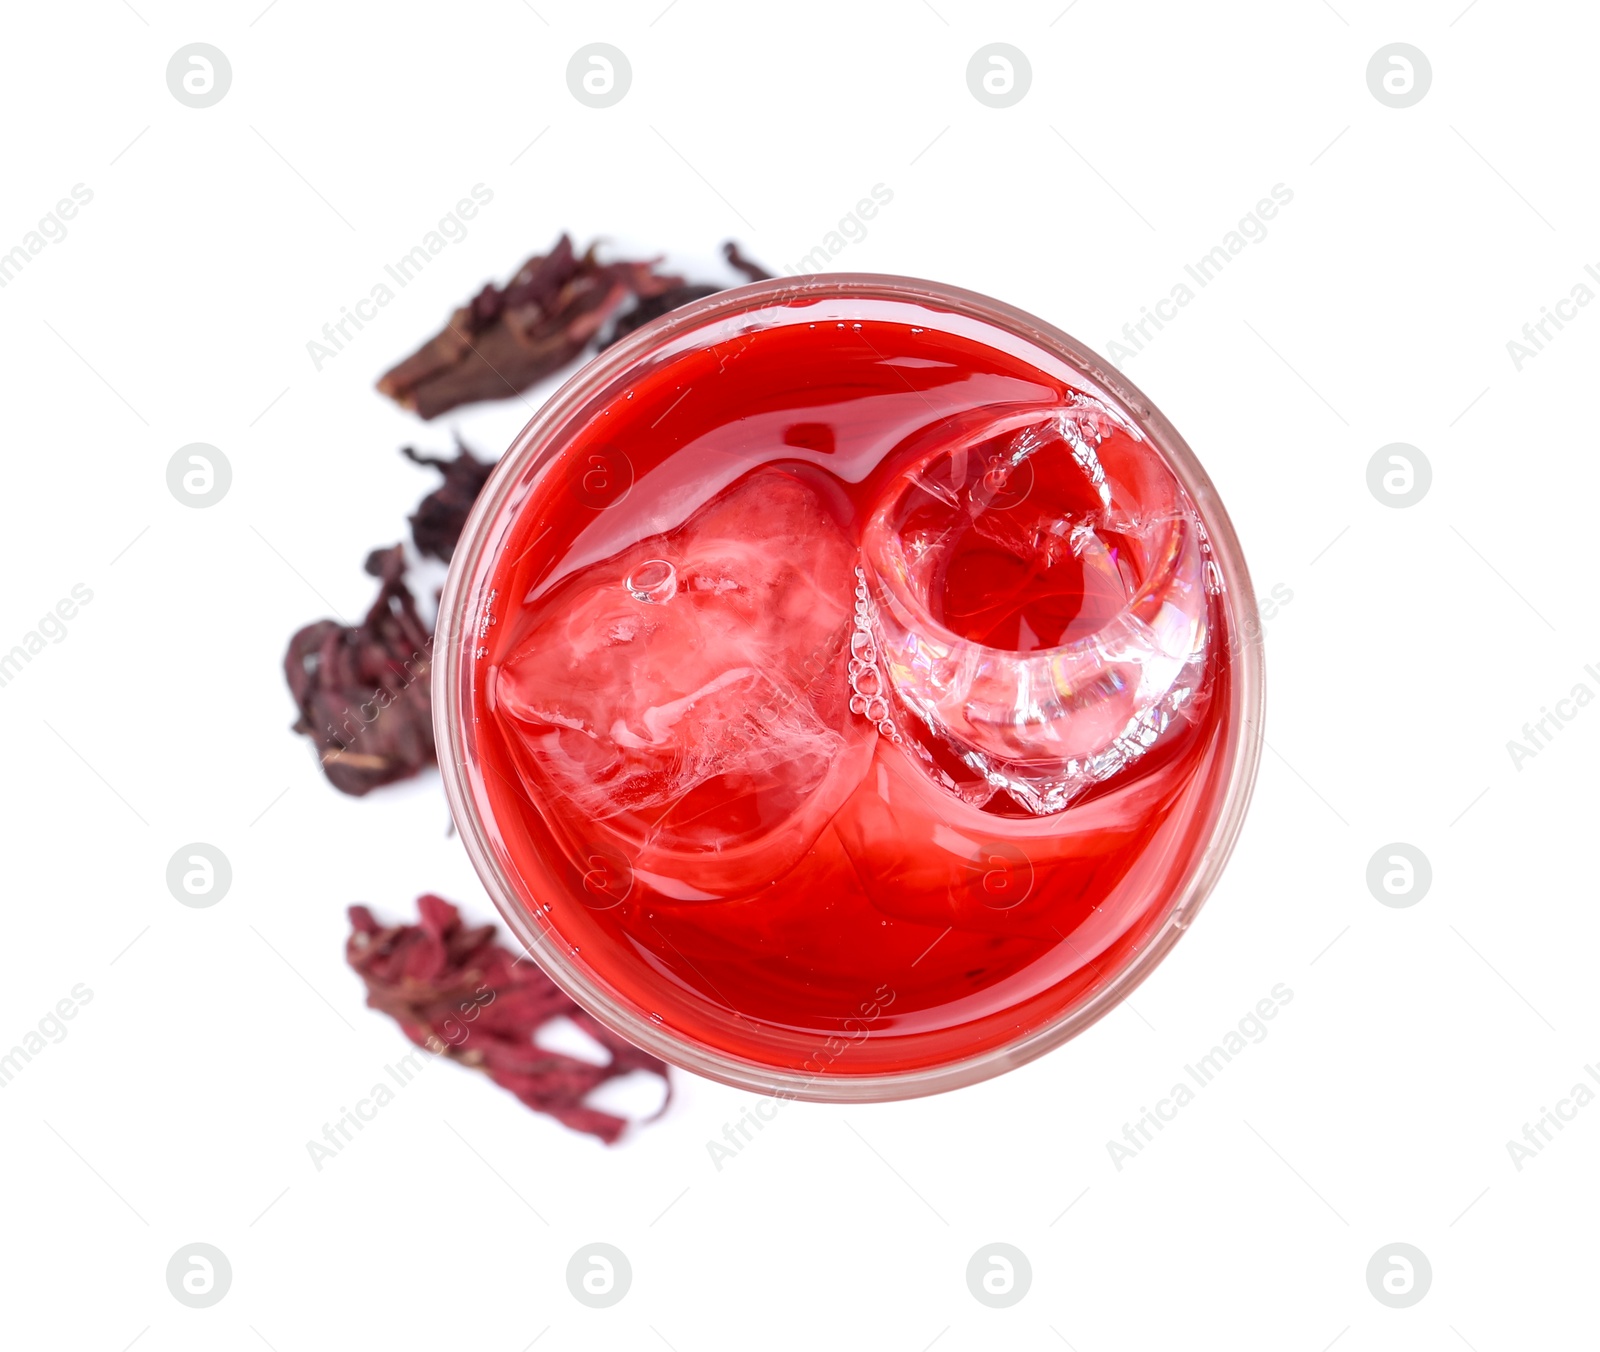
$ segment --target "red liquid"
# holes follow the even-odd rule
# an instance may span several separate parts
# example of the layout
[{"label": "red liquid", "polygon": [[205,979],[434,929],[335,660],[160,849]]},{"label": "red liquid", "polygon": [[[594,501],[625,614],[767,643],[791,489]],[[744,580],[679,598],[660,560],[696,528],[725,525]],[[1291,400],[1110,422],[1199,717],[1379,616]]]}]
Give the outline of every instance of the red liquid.
[{"label": "red liquid", "polygon": [[[1142,758],[1053,815],[1031,816],[1001,795],[980,809],[935,784],[910,753],[849,712],[845,671],[862,525],[899,477],[952,424],[976,411],[1059,406],[1069,388],[1021,360],[963,336],[868,320],[761,329],[658,365],[560,451],[521,508],[493,577],[494,599],[481,633],[477,752],[488,817],[532,894],[526,902],[596,980],[658,1024],[723,1053],[767,1066],[829,1076],[896,1073],[949,1063],[1017,1040],[1086,1000],[1153,939],[1214,829],[1226,780],[1231,638],[1221,597],[1209,599],[1210,638],[1199,692]],[[1091,632],[1123,603],[1136,540],[1109,539],[1095,557],[1014,549],[993,531],[956,542],[929,603],[938,620],[966,639],[1027,653]],[[1041,466],[1027,509],[1068,510],[1082,486]],[[1122,454],[1157,455],[1120,432]]]}]

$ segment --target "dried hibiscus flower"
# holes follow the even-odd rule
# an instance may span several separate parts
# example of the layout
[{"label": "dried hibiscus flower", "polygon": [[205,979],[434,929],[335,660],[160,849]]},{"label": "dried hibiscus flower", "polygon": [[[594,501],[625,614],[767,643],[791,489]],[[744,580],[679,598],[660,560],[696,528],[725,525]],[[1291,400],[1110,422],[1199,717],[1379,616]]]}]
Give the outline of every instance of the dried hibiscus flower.
[{"label": "dried hibiscus flower", "polygon": [[[602,347],[670,309],[724,289],[713,284],[687,284],[682,277],[656,272],[658,260],[599,262],[593,245],[580,256],[563,234],[549,253],[530,258],[504,288],[491,283],[453,314],[442,331],[380,378],[377,389],[428,420],[465,403],[516,395],[561,368],[588,348],[631,298],[635,303],[607,332]],[[754,281],[769,276],[729,242],[723,252],[732,266]]]},{"label": "dried hibiscus flower", "polygon": [[[571,1128],[613,1143],[628,1126],[627,1120],[585,1105],[584,1099],[601,1084],[639,1069],[661,1076],[670,1098],[666,1064],[621,1039],[574,1004],[536,965],[495,942],[495,926],[464,927],[456,907],[431,893],[418,899],[420,923],[383,927],[365,906],[351,906],[347,960],[367,984],[367,1004],[392,1016],[413,1043],[484,1073],[532,1109],[552,1116]],[[610,1063],[601,1066],[535,1045],[533,1036],[549,1021],[564,1015],[610,1052]]]},{"label": "dried hibiscus flower", "polygon": [[457,454],[453,459],[425,456],[410,447],[402,448],[402,454],[416,464],[437,468],[443,477],[443,483],[420,502],[416,513],[409,518],[414,543],[419,554],[449,563],[471,509],[494,467],[494,462],[478,459],[457,437]]},{"label": "dried hibiscus flower", "polygon": [[416,352],[386,373],[378,382],[379,390],[427,420],[462,404],[518,394],[575,358],[630,296],[648,297],[681,284],[681,278],[657,275],[650,262],[599,263],[593,247],[580,256],[574,252],[570,238],[564,233],[550,253],[531,257],[504,288],[489,283],[473,300],[455,311],[443,330]]},{"label": "dried hibiscus flower", "polygon": [[365,570],[380,580],[379,594],[363,620],[354,627],[325,619],[302,628],[290,640],[284,663],[286,681],[301,714],[293,729],[312,738],[328,781],[344,793],[360,796],[375,788],[412,776],[435,763],[430,693],[432,635],[417,613],[415,599],[404,583],[405,555],[401,545],[372,552]]}]

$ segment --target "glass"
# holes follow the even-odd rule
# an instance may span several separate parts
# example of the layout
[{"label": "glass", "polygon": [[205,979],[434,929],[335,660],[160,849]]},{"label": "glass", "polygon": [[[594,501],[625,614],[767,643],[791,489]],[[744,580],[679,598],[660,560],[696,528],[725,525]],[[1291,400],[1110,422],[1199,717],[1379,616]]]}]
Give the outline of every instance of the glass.
[{"label": "glass", "polygon": [[906,278],[836,275],[766,282],[714,295],[650,324],[588,364],[529,421],[480,497],[451,565],[436,636],[435,719],[446,788],[464,843],[500,912],[555,982],[619,1034],[672,1062],[730,1084],[795,1097],[848,1102],[903,1097],[968,1084],[1044,1053],[1112,1009],[1160,960],[1215,884],[1241,823],[1259,756],[1263,668],[1250,583],[1228,518],[1192,452],[1139,391],[1070,337],[984,296]]}]

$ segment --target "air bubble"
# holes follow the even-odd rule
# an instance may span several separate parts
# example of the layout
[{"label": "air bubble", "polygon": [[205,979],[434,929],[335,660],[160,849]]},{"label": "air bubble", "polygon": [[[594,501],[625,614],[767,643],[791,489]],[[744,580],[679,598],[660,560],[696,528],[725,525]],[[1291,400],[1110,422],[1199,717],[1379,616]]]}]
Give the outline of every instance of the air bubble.
[{"label": "air bubble", "polygon": [[654,559],[640,564],[626,580],[624,584],[629,593],[637,600],[646,604],[664,605],[677,594],[678,581],[676,569],[668,560]]}]

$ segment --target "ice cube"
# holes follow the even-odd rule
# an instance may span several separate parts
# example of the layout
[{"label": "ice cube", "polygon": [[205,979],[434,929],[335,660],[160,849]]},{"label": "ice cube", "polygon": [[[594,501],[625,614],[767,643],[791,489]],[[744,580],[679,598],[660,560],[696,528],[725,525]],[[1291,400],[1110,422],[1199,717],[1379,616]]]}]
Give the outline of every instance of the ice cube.
[{"label": "ice cube", "polygon": [[496,713],[511,719],[523,743],[517,760],[545,816],[576,850],[598,829],[626,852],[636,873],[650,877],[667,894],[686,898],[739,895],[778,879],[799,861],[865,772],[876,734],[848,711],[845,670],[853,602],[855,549],[815,488],[794,473],[767,467],[736,483],[674,532],[651,537],[585,570],[542,601],[540,619],[494,676]]},{"label": "ice cube", "polygon": [[1199,518],[1175,476],[1145,439],[1088,396],[1078,395],[1047,418],[1018,414],[928,454],[888,487],[865,532],[864,557],[874,609],[873,627],[892,696],[887,705],[906,748],[931,777],[969,803],[1047,816],[1140,758],[1178,718],[1196,713],[1206,693],[1200,686],[1208,635],[1208,545]]}]

